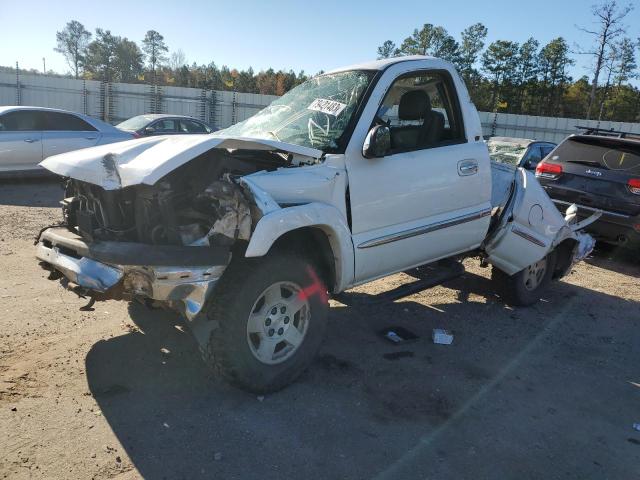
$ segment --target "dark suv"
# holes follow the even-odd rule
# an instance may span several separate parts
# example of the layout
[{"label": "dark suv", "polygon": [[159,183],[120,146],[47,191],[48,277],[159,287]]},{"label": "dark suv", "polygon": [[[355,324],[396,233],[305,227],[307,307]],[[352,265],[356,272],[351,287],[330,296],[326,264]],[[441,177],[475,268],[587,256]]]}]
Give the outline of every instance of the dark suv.
[{"label": "dark suv", "polygon": [[574,203],[577,204],[579,220],[597,210],[602,210],[603,216],[586,230],[603,242],[635,248],[640,247],[640,135],[597,129],[586,129],[583,134],[569,136],[545,159],[536,167],[536,176],[549,195],[561,210]]}]

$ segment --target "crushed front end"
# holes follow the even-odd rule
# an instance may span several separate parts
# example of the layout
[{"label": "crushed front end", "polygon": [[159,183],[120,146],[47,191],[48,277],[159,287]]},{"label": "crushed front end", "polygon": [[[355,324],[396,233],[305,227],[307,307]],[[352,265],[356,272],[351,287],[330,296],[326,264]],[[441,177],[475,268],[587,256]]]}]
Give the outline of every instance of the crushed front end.
[{"label": "crushed front end", "polygon": [[60,279],[63,285],[81,296],[94,300],[120,299],[154,301],[173,309],[192,319],[198,315],[215,284],[224,271],[230,258],[229,247],[202,248],[186,246],[171,248],[154,246],[145,250],[143,244],[103,241],[88,243],[82,237],[63,227],[50,227],[43,231],[38,239],[36,256],[43,267],[51,272],[50,279]]},{"label": "crushed front end", "polygon": [[114,189],[74,179],[68,179],[62,207],[64,220],[61,225],[43,230],[37,240],[37,257],[42,267],[50,271],[50,279],[60,279],[63,285],[91,301],[113,299],[140,300],[176,310],[192,321],[197,317],[231,259],[233,249],[240,248],[250,237],[254,218],[260,218],[251,196],[239,180],[244,175],[260,170],[272,170],[284,164],[282,157],[269,152],[229,152],[225,150],[214,150],[200,156],[174,170],[153,185],[140,184]]}]

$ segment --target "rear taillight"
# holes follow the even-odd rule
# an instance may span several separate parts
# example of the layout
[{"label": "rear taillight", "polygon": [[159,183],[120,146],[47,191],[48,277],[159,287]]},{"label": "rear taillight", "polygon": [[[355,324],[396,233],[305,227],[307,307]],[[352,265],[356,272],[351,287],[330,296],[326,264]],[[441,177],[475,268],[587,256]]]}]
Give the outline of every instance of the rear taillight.
[{"label": "rear taillight", "polygon": [[536,168],[536,176],[547,178],[554,179],[558,178],[563,172],[562,166],[558,164],[548,163],[543,161],[538,164]]},{"label": "rear taillight", "polygon": [[627,185],[630,192],[637,195],[640,195],[640,179],[634,178],[628,180],[628,184]]}]

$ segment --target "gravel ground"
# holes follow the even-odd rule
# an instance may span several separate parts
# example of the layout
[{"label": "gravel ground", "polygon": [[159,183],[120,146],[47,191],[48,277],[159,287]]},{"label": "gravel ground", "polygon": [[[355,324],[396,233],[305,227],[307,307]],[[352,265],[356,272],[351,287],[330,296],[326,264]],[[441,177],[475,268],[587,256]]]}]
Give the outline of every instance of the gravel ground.
[{"label": "gravel ground", "polygon": [[[533,479],[638,478],[640,474],[640,433],[631,427],[640,420],[640,264],[637,256],[603,250],[577,267],[536,306],[524,309],[509,309],[492,293],[488,270],[467,259],[467,274],[452,282],[393,303],[374,308],[361,301],[349,306],[333,301],[327,338],[317,360],[297,383],[279,393],[262,398],[236,390],[210,374],[200,360],[187,326],[177,316],[115,301],[98,303],[92,313],[78,310],[85,303],[46,278],[34,259],[33,236],[40,228],[58,220],[61,189],[50,182],[0,184],[0,350],[0,478],[213,478],[236,479],[262,478]],[[401,325],[421,336],[416,342],[402,346],[386,344],[375,332],[389,325]],[[403,273],[357,289],[359,300],[409,279]],[[429,336],[433,327],[452,329],[456,337],[452,346],[433,345]],[[394,361],[382,355],[405,351]]]}]

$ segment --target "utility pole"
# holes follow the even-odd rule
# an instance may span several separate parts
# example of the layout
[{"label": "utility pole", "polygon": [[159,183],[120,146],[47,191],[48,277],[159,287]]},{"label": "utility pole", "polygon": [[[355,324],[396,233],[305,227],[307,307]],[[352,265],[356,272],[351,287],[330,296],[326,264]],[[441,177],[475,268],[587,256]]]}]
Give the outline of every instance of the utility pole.
[{"label": "utility pole", "polygon": [[46,64],[45,57],[42,57],[43,65],[43,74],[46,74]]}]

